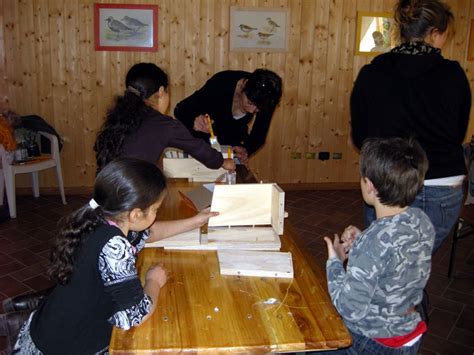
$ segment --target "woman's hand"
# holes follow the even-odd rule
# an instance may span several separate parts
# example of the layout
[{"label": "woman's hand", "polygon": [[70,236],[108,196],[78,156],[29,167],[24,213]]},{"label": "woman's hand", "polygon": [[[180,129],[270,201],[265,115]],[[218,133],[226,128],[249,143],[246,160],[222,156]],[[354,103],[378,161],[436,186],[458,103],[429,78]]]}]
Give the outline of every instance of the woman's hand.
[{"label": "woman's hand", "polygon": [[224,159],[224,161],[222,167],[223,168],[226,170],[230,171],[234,171],[236,170],[236,166],[234,161],[232,160],[234,159]]},{"label": "woman's hand", "polygon": [[147,270],[145,278],[146,282],[152,281],[153,282],[157,282],[161,288],[165,285],[167,281],[168,275],[167,271],[164,268],[162,264],[156,264],[152,266]]},{"label": "woman's hand", "polygon": [[209,218],[220,215],[219,214],[219,212],[211,212],[210,207],[202,210],[196,215],[194,217],[196,220],[197,226],[200,227],[205,224],[208,223],[209,219]]},{"label": "woman's hand", "polygon": [[240,161],[241,163],[247,167],[249,161],[247,149],[241,146],[236,146],[232,148],[235,155]]},{"label": "woman's hand", "polygon": [[209,129],[208,122],[207,118],[203,115],[200,115],[195,118],[193,128],[196,131],[204,132],[205,133],[209,133]]}]

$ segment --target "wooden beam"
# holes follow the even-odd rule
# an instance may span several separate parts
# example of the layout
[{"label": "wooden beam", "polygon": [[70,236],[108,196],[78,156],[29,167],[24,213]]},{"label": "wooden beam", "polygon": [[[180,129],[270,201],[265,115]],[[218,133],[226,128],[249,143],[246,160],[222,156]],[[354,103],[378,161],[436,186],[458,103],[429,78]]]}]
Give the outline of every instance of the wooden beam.
[{"label": "wooden beam", "polygon": [[293,278],[293,269],[292,256],[290,252],[270,252],[218,250],[218,257],[221,275],[251,276],[260,277]]}]

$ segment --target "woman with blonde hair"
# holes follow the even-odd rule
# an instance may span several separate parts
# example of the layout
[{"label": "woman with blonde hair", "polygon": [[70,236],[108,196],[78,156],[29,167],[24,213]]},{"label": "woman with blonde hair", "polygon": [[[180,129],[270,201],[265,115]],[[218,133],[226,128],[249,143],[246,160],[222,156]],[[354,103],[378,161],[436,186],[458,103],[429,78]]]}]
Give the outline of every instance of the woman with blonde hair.
[{"label": "woman with blonde hair", "polygon": [[[462,144],[467,130],[471,104],[471,90],[464,71],[458,62],[443,58],[441,51],[447,41],[453,27],[454,17],[448,5],[438,0],[401,0],[396,4],[394,16],[400,44],[389,52],[379,55],[369,64],[362,68],[354,85],[351,97],[351,122],[353,143],[360,149],[364,140],[370,137],[413,137],[417,139],[427,154],[429,166],[423,187],[412,206],[421,208],[430,218],[435,227],[436,235],[433,253],[437,250],[449,234],[459,214],[463,199],[462,183],[466,173]],[[374,210],[366,206],[365,214],[366,228],[375,218]]]}]

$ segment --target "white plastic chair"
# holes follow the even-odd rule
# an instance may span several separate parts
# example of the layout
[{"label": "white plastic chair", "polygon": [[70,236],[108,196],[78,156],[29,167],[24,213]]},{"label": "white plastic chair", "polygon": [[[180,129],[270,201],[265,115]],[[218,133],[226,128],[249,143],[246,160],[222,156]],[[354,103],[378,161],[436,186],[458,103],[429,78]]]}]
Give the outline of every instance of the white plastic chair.
[{"label": "white plastic chair", "polygon": [[4,195],[4,190],[3,186],[5,186],[7,193],[7,197],[9,208],[10,218],[16,218],[16,205],[15,182],[15,174],[31,173],[32,177],[33,193],[34,197],[39,197],[39,178],[38,173],[39,171],[55,167],[61,197],[63,204],[66,204],[59,151],[59,146],[57,137],[52,134],[40,131],[39,135],[43,136],[49,140],[51,145],[51,155],[42,155],[38,160],[34,160],[20,164],[11,163],[8,158],[7,153],[3,146],[0,143],[0,152],[2,165],[0,175],[0,205],[3,205]]}]

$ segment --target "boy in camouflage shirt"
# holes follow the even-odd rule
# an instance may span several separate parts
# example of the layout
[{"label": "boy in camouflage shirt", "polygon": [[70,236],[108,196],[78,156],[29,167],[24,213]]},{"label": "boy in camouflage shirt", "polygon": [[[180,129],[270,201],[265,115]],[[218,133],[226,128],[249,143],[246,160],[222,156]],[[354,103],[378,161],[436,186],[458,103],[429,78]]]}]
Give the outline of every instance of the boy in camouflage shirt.
[{"label": "boy in camouflage shirt", "polygon": [[[363,232],[352,226],[347,227],[339,240],[337,233],[333,241],[326,237],[328,252],[327,270],[328,288],[332,301],[352,335],[353,343],[351,347],[334,353],[344,352],[350,354],[416,354],[419,346],[422,333],[427,329],[415,307],[422,301],[422,293],[429,277],[431,264],[431,253],[434,241],[435,231],[427,215],[421,209],[409,207],[422,187],[425,173],[428,165],[425,153],[416,141],[398,138],[383,139],[377,138],[367,140],[362,147],[360,159],[361,183],[362,194],[365,202],[375,207],[377,219]],[[347,267],[344,271],[343,263],[348,257]]]}]

